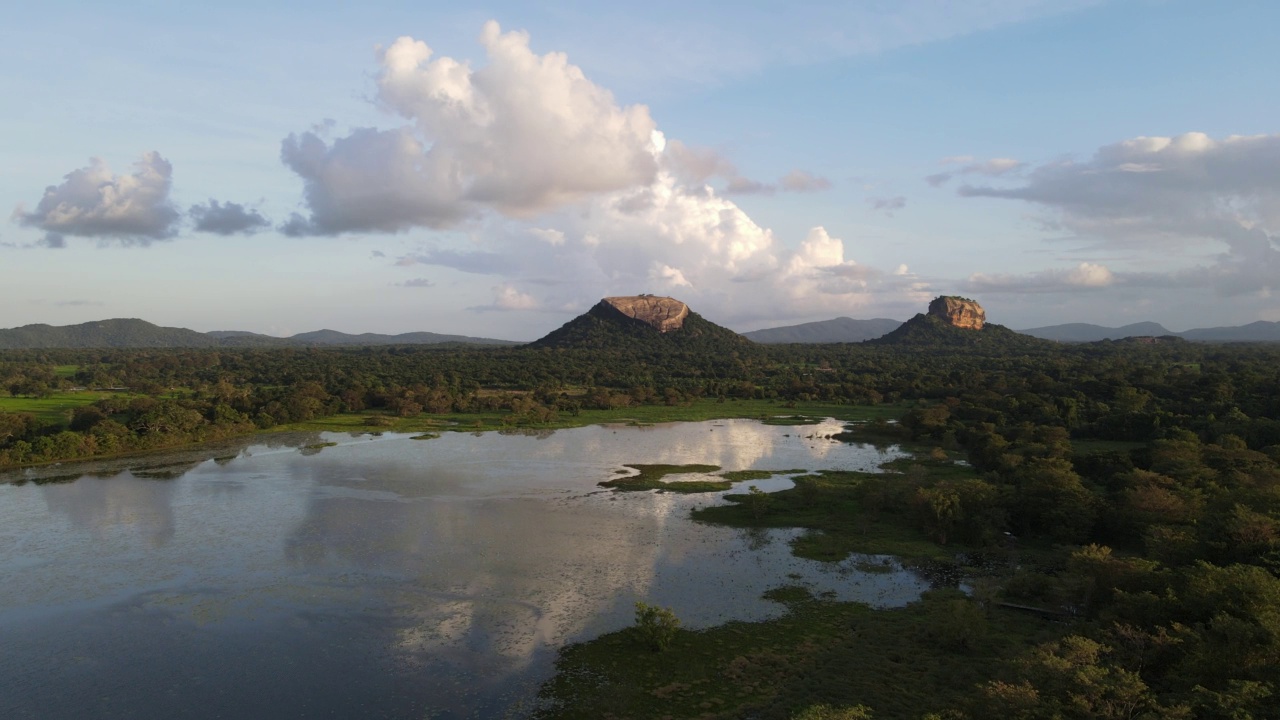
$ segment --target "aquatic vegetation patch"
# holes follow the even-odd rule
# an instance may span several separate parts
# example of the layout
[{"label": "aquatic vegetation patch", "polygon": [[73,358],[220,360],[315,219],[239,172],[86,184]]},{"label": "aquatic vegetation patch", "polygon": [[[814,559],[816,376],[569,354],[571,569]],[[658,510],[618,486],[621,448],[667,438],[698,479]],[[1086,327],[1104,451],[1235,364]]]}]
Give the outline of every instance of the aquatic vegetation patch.
[{"label": "aquatic vegetation patch", "polygon": [[794,475],[803,474],[809,471],[802,469],[776,470],[761,470],[749,469],[747,470],[729,471],[720,473],[720,477],[736,482],[767,479],[779,475]]},{"label": "aquatic vegetation patch", "polygon": [[[865,704],[876,718],[915,718],[961,706],[973,686],[1000,674],[1027,645],[1029,638],[1050,637],[1065,631],[1060,627],[1032,616],[994,609],[989,616],[956,590],[935,591],[903,609],[873,610],[865,604],[816,599],[803,586],[786,586],[769,591],[764,597],[787,605],[788,613],[777,619],[752,623],[734,622],[702,630],[678,629],[665,653],[653,653],[630,628],[561,650],[556,675],[542,687],[535,718],[667,717],[674,718],[794,718],[819,703],[844,708]],[[970,623],[960,641],[942,642],[937,632],[962,609]]]},{"label": "aquatic vegetation patch", "polygon": [[808,472],[803,469],[775,470],[761,470],[753,469],[730,471],[717,474],[718,480],[685,480],[669,482],[662,479],[669,475],[688,474],[711,474],[720,470],[720,466],[700,464],[673,465],[665,464],[627,464],[622,468],[636,470],[638,474],[619,477],[599,483],[600,486],[625,491],[658,490],[686,493],[717,492],[731,489],[734,483],[766,479],[779,475],[794,475]]},{"label": "aquatic vegetation patch", "polygon": [[779,426],[815,425],[823,422],[828,418],[809,415],[787,415],[785,416],[767,416],[760,419],[761,423],[766,425]]},{"label": "aquatic vegetation patch", "polygon": [[675,465],[667,464],[637,464],[626,464],[622,467],[636,470],[637,474],[624,476],[601,482],[600,486],[625,491],[660,490],[687,493],[721,491],[730,489],[733,483],[727,480],[666,482],[661,479],[669,475],[698,473],[705,474],[713,473],[721,469],[718,465],[694,464]]}]

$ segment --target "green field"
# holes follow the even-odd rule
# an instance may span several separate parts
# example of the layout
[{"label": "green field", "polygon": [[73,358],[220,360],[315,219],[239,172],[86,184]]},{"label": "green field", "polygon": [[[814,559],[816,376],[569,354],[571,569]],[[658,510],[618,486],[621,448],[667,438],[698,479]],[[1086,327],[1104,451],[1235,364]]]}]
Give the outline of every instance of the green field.
[{"label": "green field", "polygon": [[0,411],[16,413],[28,413],[43,421],[53,423],[65,423],[69,421],[71,412],[74,408],[91,404],[99,400],[118,395],[114,393],[97,391],[85,391],[83,392],[59,392],[45,398],[17,397],[0,397]]},{"label": "green field", "polygon": [[72,378],[81,367],[77,365],[58,365],[53,368],[55,376],[63,378]]}]

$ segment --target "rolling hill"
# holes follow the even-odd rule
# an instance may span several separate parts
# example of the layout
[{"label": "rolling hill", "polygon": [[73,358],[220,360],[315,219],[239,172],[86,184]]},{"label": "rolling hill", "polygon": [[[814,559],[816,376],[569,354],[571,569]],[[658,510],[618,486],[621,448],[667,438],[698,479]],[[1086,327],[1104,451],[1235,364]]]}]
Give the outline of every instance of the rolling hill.
[{"label": "rolling hill", "polygon": [[372,345],[404,345],[458,343],[485,345],[517,345],[512,341],[425,332],[385,335],[368,333],[356,335],[329,330],[322,330],[283,338],[242,331],[217,331],[202,333],[190,329],[158,326],[140,319],[111,319],[66,326],[38,324],[0,330],[0,349],[86,348],[261,347],[337,345],[367,346]]},{"label": "rolling hill", "polygon": [[861,342],[881,337],[902,325],[902,321],[883,318],[862,320],[845,317],[839,317],[834,319],[758,330],[743,333],[744,337],[761,344],[806,343],[842,343]]}]

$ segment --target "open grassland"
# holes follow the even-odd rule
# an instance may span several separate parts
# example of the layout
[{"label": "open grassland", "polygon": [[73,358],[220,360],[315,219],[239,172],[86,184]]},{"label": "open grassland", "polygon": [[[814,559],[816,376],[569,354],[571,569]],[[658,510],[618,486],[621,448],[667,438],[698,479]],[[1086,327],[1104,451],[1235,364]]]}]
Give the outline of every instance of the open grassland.
[{"label": "open grassland", "polygon": [[119,395],[117,393],[98,391],[81,391],[77,392],[59,392],[43,398],[23,397],[0,397],[0,411],[15,413],[27,413],[46,423],[64,424],[69,421],[71,413],[75,408],[91,404],[99,400]]}]

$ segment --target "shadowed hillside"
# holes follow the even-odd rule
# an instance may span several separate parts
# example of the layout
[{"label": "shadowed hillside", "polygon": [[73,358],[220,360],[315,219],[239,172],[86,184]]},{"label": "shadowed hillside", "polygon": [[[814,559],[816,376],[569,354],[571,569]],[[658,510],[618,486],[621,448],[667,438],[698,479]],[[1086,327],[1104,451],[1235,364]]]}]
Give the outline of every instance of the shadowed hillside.
[{"label": "shadowed hillside", "polygon": [[766,344],[801,343],[838,343],[861,342],[881,337],[902,325],[901,321],[883,318],[862,320],[844,317],[834,319],[758,330],[742,334],[754,342]]}]

